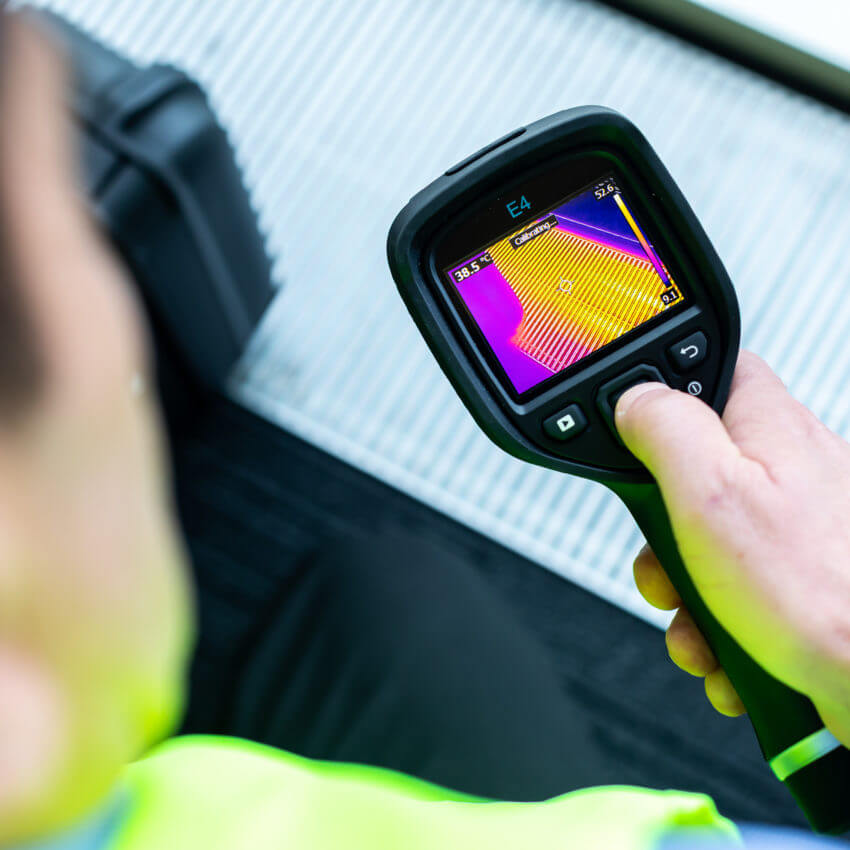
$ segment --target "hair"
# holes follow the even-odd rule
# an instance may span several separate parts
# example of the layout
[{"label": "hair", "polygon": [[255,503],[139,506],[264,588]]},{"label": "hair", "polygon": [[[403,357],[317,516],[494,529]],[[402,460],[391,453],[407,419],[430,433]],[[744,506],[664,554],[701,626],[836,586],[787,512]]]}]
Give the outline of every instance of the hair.
[{"label": "hair", "polygon": [[[37,343],[35,331],[22,295],[20,275],[16,274],[12,257],[8,249],[8,230],[6,224],[7,211],[0,196],[0,419],[17,418],[27,411],[39,392],[44,375],[43,364]],[[8,13],[5,0],[0,0],[0,121],[3,113],[2,91],[2,80],[5,52],[3,48],[6,35],[5,19]],[[0,193],[4,192],[3,175],[0,173]],[[0,163],[4,159],[0,150]],[[0,144],[4,143],[0,134]]]}]

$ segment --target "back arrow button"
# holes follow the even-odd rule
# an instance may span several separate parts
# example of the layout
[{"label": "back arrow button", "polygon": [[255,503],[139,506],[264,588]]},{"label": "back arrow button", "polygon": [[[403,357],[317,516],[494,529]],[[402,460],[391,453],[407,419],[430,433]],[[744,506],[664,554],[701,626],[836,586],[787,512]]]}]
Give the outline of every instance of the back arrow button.
[{"label": "back arrow button", "polygon": [[668,348],[668,356],[677,372],[683,373],[691,370],[702,363],[706,358],[708,351],[708,341],[706,335],[701,331],[695,331]]}]

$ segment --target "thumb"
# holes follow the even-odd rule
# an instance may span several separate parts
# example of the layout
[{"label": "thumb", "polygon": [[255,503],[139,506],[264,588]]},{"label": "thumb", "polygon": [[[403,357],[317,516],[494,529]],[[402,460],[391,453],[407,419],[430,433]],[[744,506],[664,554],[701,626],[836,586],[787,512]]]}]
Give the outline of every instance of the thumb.
[{"label": "thumb", "polygon": [[723,478],[725,470],[741,456],[717,413],[702,401],[659,383],[642,383],[627,390],[616,403],[615,422],[624,444],[649,470],[656,479],[667,500],[686,504],[714,490],[710,483]]}]

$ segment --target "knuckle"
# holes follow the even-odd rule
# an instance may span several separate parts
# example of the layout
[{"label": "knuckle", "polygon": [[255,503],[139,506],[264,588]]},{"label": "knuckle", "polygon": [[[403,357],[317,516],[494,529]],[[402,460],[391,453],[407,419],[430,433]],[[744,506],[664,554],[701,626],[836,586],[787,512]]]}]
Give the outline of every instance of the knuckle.
[{"label": "knuckle", "polygon": [[767,362],[760,356],[749,350],[741,350],[736,366],[735,373],[736,383],[741,383],[746,384],[752,379],[764,378],[768,376],[780,383],[781,381]]},{"label": "knuckle", "polygon": [[799,427],[802,439],[808,443],[824,444],[824,442],[831,443],[835,440],[835,434],[810,410],[802,403],[794,401],[795,417]]},{"label": "knuckle", "polygon": [[735,369],[729,399],[727,403],[727,410],[750,403],[753,395],[762,393],[766,387],[773,385],[777,388],[784,387],[781,380],[773,371],[767,362],[751,351],[741,351]]},{"label": "knuckle", "polygon": [[680,518],[689,524],[703,525],[713,517],[727,514],[738,510],[740,506],[742,484],[739,465],[736,458],[723,456],[701,467],[701,473],[692,479],[690,489],[691,497],[680,506]]},{"label": "knuckle", "polygon": [[746,374],[750,374],[754,372],[759,372],[769,368],[765,360],[755,353],[746,349],[740,351],[737,363],[737,369]]},{"label": "knuckle", "polygon": [[699,640],[699,635],[692,623],[687,619],[677,614],[667,631],[667,639],[668,645],[680,650],[688,649]]}]

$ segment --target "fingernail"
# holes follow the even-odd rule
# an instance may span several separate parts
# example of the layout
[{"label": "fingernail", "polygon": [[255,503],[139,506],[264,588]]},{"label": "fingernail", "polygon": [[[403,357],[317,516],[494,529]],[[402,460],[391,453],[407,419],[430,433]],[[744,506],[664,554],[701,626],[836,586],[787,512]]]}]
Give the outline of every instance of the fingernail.
[{"label": "fingernail", "polygon": [[624,391],[617,401],[615,407],[615,416],[619,417],[623,416],[639,397],[650,391],[661,389],[666,389],[666,385],[658,382],[642,382],[631,387]]}]

